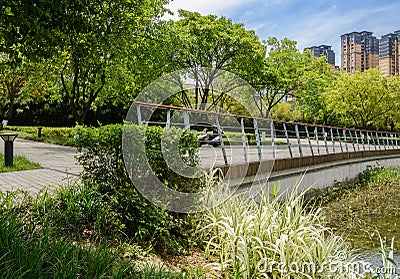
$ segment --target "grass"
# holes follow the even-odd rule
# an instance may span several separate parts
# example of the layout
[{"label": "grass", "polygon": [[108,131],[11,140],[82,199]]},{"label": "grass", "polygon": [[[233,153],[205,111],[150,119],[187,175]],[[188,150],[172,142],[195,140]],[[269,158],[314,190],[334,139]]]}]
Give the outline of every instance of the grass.
[{"label": "grass", "polygon": [[[377,168],[370,168],[363,174],[361,183],[354,183],[347,185],[347,189],[340,194],[336,194],[332,200],[328,198],[323,205],[324,207],[323,213],[326,217],[326,225],[331,227],[337,235],[342,235],[356,248],[367,251],[374,249],[379,249],[379,237],[378,232],[384,238],[389,239],[400,236],[400,208],[399,204],[400,196],[400,169],[387,169],[379,167]],[[395,241],[395,248],[400,250],[399,241]]]},{"label": "grass", "polygon": [[3,133],[8,133],[13,132],[13,133],[17,132],[19,138],[36,141],[67,146],[74,146],[74,134],[75,128],[61,127],[42,127],[42,133],[40,139],[38,136],[38,127],[34,126],[7,126],[2,130],[0,132]]},{"label": "grass", "polygon": [[13,167],[6,167],[4,164],[4,154],[0,154],[0,173],[7,172],[19,171],[24,170],[40,169],[41,168],[40,164],[32,162],[27,159],[23,156],[15,156],[13,159]]},{"label": "grass", "polygon": [[[151,263],[142,263],[143,253],[138,247],[120,239],[113,239],[118,236],[106,231],[107,227],[101,227],[102,222],[108,222],[102,216],[108,219],[114,212],[107,212],[108,206],[102,203],[90,189],[84,189],[78,185],[71,185],[52,195],[45,192],[41,193],[36,197],[32,197],[21,191],[0,193],[0,257],[0,278],[144,278],[188,278],[206,278],[202,269],[188,267],[183,270],[174,271],[161,264]],[[89,219],[92,215],[100,218]],[[100,209],[100,213],[93,212]],[[98,230],[98,233],[91,233]]]}]

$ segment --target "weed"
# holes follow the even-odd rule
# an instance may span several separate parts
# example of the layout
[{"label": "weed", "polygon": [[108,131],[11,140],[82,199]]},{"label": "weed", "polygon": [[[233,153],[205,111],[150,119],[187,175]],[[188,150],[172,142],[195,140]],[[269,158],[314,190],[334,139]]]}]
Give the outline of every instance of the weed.
[{"label": "weed", "polygon": [[6,167],[4,164],[4,155],[0,153],[0,173],[5,172],[17,171],[26,170],[38,169],[42,168],[40,164],[29,161],[28,159],[23,156],[15,156],[13,159],[13,167]]}]

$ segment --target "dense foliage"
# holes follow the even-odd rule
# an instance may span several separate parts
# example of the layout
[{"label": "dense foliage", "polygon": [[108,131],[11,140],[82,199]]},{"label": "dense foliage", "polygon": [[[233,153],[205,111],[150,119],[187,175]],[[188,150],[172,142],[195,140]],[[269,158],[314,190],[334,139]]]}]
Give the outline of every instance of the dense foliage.
[{"label": "dense foliage", "polygon": [[0,52],[6,54],[17,68],[21,63],[21,56],[38,62],[45,58],[48,64],[50,62],[55,74],[55,83],[69,105],[73,117],[78,123],[83,124],[85,117],[95,100],[101,97],[107,99],[107,95],[102,95],[105,84],[110,81],[111,69],[120,57],[124,57],[131,44],[140,43],[140,38],[144,36],[146,28],[158,17],[163,13],[163,6],[168,1],[116,1],[112,2],[100,0],[96,1],[40,1],[36,3],[16,1],[6,1],[0,5],[2,10],[0,21]]},{"label": "dense foliage", "polygon": [[[388,78],[381,76],[377,69],[349,74],[335,70],[326,61],[325,57],[316,58],[308,51],[301,52],[297,48],[297,43],[287,38],[280,40],[272,36],[262,43],[253,31],[246,29],[243,23],[235,23],[229,18],[180,10],[178,21],[162,20],[168,0],[150,1],[123,1],[111,2],[100,0],[94,2],[40,1],[35,4],[13,0],[1,2],[0,25],[0,117],[22,125],[45,125],[58,126],[79,124],[120,123],[134,98],[150,83],[163,75],[186,68],[196,77],[202,76],[192,91],[185,88],[165,103],[212,110],[221,107],[237,114],[248,114],[239,103],[245,103],[264,117],[271,114],[283,119],[350,127],[399,130],[399,106],[400,78],[396,76]],[[226,70],[235,74],[253,86],[256,91],[240,93],[236,100],[229,96],[229,81],[222,90],[213,88],[213,81],[220,79],[215,70]],[[202,67],[213,67],[214,71],[204,71]],[[284,101],[289,101],[292,106],[282,105]]]},{"label": "dense foliage", "polygon": [[342,124],[352,126],[363,128],[388,129],[393,129],[399,121],[399,113],[400,104],[399,100],[400,94],[400,81],[399,77],[394,77],[388,78],[381,75],[379,69],[370,69],[362,73],[357,72],[352,75],[348,73],[341,73],[327,89],[325,96],[328,109],[338,116]]},{"label": "dense foliage", "polygon": [[35,197],[29,196],[25,193],[16,191],[0,194],[0,252],[1,256],[0,265],[0,278],[139,278],[204,278],[202,270],[186,269],[185,273],[168,271],[163,267],[142,263],[140,256],[146,254],[145,250],[131,241],[124,242],[116,241],[118,234],[118,223],[113,223],[117,219],[116,214],[94,189],[75,184],[62,188],[51,194],[44,192]]},{"label": "dense foliage", "polygon": [[[189,245],[187,235],[192,234],[191,220],[189,216],[171,213],[157,207],[143,197],[133,185],[126,172],[122,152],[122,141],[123,125],[110,125],[97,128],[77,127],[76,144],[81,153],[78,157],[78,162],[83,166],[82,181],[87,187],[94,188],[101,197],[116,213],[116,217],[121,223],[125,234],[140,243],[151,243],[156,249],[173,248],[176,252],[182,251]],[[162,156],[160,145],[163,129],[159,127],[132,126],[131,128],[142,130],[146,136],[146,150],[150,164],[160,180],[173,188],[189,191],[201,185],[197,182],[177,175],[170,170]],[[184,131],[179,142],[183,154],[188,153],[192,163],[196,163],[196,151],[198,147],[198,140],[191,131]]]}]

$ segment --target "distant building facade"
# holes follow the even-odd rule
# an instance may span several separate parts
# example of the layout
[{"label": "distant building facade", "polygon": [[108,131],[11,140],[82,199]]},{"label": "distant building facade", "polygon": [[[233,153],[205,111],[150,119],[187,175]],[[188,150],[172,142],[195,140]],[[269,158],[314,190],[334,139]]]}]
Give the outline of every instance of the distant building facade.
[{"label": "distant building facade", "polygon": [[319,46],[314,46],[306,48],[304,49],[308,49],[310,50],[312,55],[318,57],[325,56],[327,60],[328,63],[335,67],[335,54],[333,50],[332,51],[332,46],[325,45],[321,45]]},{"label": "distant building facade", "polygon": [[399,42],[400,38],[400,30],[385,35],[380,39],[379,48],[379,64],[381,72],[384,76],[399,75],[400,71],[400,46]]},{"label": "distant building facade", "polygon": [[379,40],[374,36],[372,32],[363,31],[361,32],[354,32],[342,35],[341,38],[341,70],[352,73],[356,71],[362,71],[379,66]]}]

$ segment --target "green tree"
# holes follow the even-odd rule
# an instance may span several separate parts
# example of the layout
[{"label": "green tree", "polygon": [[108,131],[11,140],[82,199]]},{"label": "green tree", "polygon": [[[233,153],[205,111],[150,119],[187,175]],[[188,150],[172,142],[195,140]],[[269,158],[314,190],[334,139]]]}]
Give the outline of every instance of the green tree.
[{"label": "green tree", "polygon": [[3,55],[0,61],[0,119],[11,120],[14,116],[17,108],[21,109],[31,101],[34,100],[42,100],[48,97],[48,93],[52,91],[52,85],[47,82],[44,77],[47,71],[44,64],[36,63],[30,63],[26,60],[22,60],[17,64],[6,55]]},{"label": "green tree", "polygon": [[390,110],[380,118],[379,128],[386,130],[390,129],[392,131],[396,130],[400,130],[400,77],[398,76],[390,76],[388,79],[388,91],[390,92],[392,101],[391,103],[392,109]]},{"label": "green tree", "polygon": [[[99,97],[110,77],[109,70],[113,64],[117,63],[120,57],[126,56],[128,46],[140,42],[143,33],[148,25],[164,11],[163,5],[167,3],[167,0],[150,1],[106,1],[102,0],[88,1],[69,1],[65,0],[51,1],[40,1],[36,3],[14,0],[9,0],[1,4],[3,11],[0,20],[0,27],[1,33],[0,48],[3,52],[16,57],[25,56],[32,59],[39,57],[53,58],[53,62],[57,67],[60,80],[60,86],[70,106],[73,116],[79,124],[83,123],[87,113],[95,100]],[[101,97],[107,98],[107,92]]]},{"label": "green tree", "polygon": [[300,53],[296,47],[297,43],[286,38],[282,40],[272,37],[267,40],[265,47],[268,51],[267,55],[263,60],[263,66],[261,74],[253,76],[251,83],[258,93],[254,97],[254,98],[260,113],[263,116],[268,117],[271,109],[288,96],[293,96],[298,88],[303,84],[303,77],[306,70],[306,65],[310,62],[310,58]]},{"label": "green tree", "polygon": [[310,122],[324,124],[334,124],[336,120],[334,115],[327,107],[327,105],[325,93],[330,85],[334,82],[339,72],[333,69],[331,65],[327,63],[325,57],[319,57],[319,58],[312,56],[309,50],[304,52],[304,56],[308,57],[309,62],[305,66],[302,85],[297,89],[295,101],[296,105],[303,115],[305,120]]},{"label": "green tree", "polygon": [[343,124],[363,128],[382,128],[386,115],[397,115],[399,107],[399,88],[395,79],[389,79],[381,75],[379,68],[375,68],[362,72],[355,72],[353,75],[348,73],[342,72],[326,93],[328,109],[335,113],[341,120]]},{"label": "green tree", "polygon": [[301,113],[295,105],[288,102],[284,103],[280,103],[275,106],[271,109],[271,118],[275,120],[275,119],[287,121],[300,121],[302,118]]},{"label": "green tree", "polygon": [[[262,60],[265,55],[265,50],[254,31],[245,29],[243,24],[234,24],[231,19],[209,15],[204,16],[196,12],[192,12],[181,10],[179,11],[180,19],[176,22],[169,22],[167,25],[169,37],[168,39],[174,46],[166,57],[171,59],[169,63],[175,67],[181,69],[189,69],[194,77],[196,85],[193,93],[183,90],[182,94],[179,96],[179,100],[182,105],[202,109],[211,109],[217,105],[222,107],[228,97],[227,91],[231,90],[228,83],[223,91],[218,92],[213,89],[213,83],[218,77],[218,70],[225,70],[234,73],[247,81],[261,66]],[[214,69],[203,71],[201,67],[206,67]]]}]

